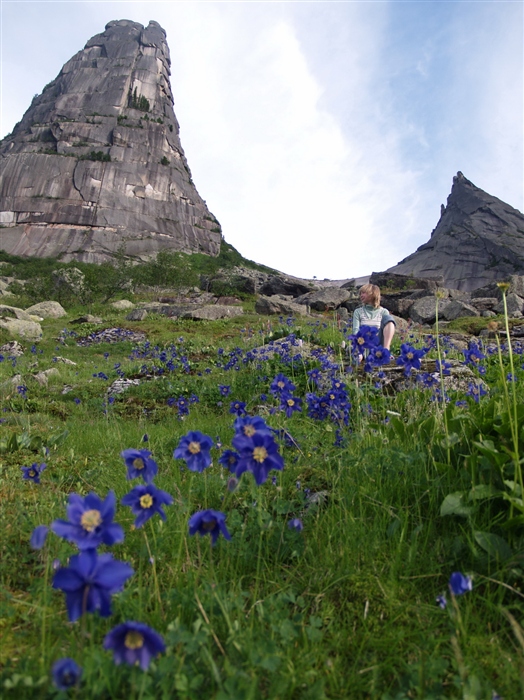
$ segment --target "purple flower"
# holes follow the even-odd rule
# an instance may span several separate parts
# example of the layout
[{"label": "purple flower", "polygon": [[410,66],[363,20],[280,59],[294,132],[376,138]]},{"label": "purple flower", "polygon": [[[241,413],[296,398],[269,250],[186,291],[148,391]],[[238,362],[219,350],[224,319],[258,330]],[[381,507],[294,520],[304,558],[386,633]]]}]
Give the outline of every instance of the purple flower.
[{"label": "purple flower", "polygon": [[240,455],[240,459],[236,471],[236,477],[240,476],[244,471],[251,471],[258,486],[266,481],[269,473],[272,469],[282,470],[284,465],[284,461],[282,457],[278,452],[278,446],[271,435],[256,432],[252,437],[247,437],[240,435],[235,435],[232,441],[233,446],[237,449]]},{"label": "purple flower", "polygon": [[39,550],[44,546],[47,536],[49,530],[48,526],[44,525],[40,525],[35,528],[32,533],[30,540],[30,545],[32,549]]},{"label": "purple flower", "polygon": [[212,459],[209,451],[213,445],[212,439],[199,431],[190,431],[180,441],[177,447],[174,451],[173,456],[176,459],[184,459],[189,470],[195,472],[201,472],[212,464]]},{"label": "purple flower", "polygon": [[459,572],[453,572],[450,577],[449,584],[449,589],[453,595],[458,596],[472,590],[472,578],[465,576]]},{"label": "purple flower", "polygon": [[94,612],[98,610],[101,617],[108,617],[111,613],[111,595],[122,590],[126,581],[134,572],[131,566],[124,562],[114,560],[111,554],[97,554],[96,549],[88,549],[71,557],[69,566],[61,568],[55,573],[53,580],[53,588],[62,590],[66,596],[66,603],[69,620],[73,622],[80,618],[85,612]]},{"label": "purple flower", "polygon": [[226,397],[230,394],[231,390],[230,385],[219,385],[219,390],[220,394],[224,397]]},{"label": "purple flower", "polygon": [[302,531],[303,529],[303,525],[302,521],[298,518],[295,518],[288,521],[288,527],[289,529],[293,529],[297,531]]},{"label": "purple flower", "polygon": [[447,605],[447,601],[445,595],[440,595],[436,597],[436,602],[439,606],[441,609],[445,609]]},{"label": "purple flower", "polygon": [[207,510],[200,511],[192,515],[189,521],[189,534],[192,536],[198,532],[201,537],[210,533],[213,546],[215,544],[220,533],[229,541],[231,537],[225,524],[226,517],[224,513],[210,509]]},{"label": "purple flower", "polygon": [[161,505],[170,505],[174,502],[170,494],[155,487],[153,484],[135,486],[130,492],[121,499],[121,503],[131,507],[133,514],[137,516],[135,520],[135,527],[139,528],[156,513],[164,520],[167,518]]},{"label": "purple flower", "polygon": [[123,528],[118,524],[113,522],[116,506],[116,500],[114,492],[110,491],[103,502],[95,493],[90,493],[84,498],[76,494],[70,494],[67,509],[68,520],[55,520],[51,525],[52,532],[67,540],[75,543],[80,550],[95,548],[102,544],[111,545],[122,542],[124,538]]},{"label": "purple flower", "polygon": [[127,475],[127,479],[142,478],[147,483],[151,483],[158,472],[158,467],[155,461],[150,457],[151,452],[147,450],[139,450],[131,448],[122,451],[120,455],[123,459],[128,470]]},{"label": "purple flower", "polygon": [[23,473],[23,480],[29,480],[36,484],[40,484],[40,474],[45,470],[47,465],[44,463],[39,464],[34,463],[29,467],[22,466],[21,469]]},{"label": "purple flower", "polygon": [[476,403],[479,403],[481,397],[487,394],[487,390],[480,384],[469,383],[469,389],[466,393],[466,395],[472,397]]},{"label": "purple flower", "polygon": [[139,664],[144,671],[148,668],[152,658],[165,651],[165,644],[161,635],[143,623],[128,621],[113,628],[106,636],[103,643],[104,648],[113,650],[113,657],[116,665],[123,663],[131,665]]},{"label": "purple flower", "polygon": [[67,690],[75,686],[79,683],[82,673],[82,668],[72,659],[67,657],[58,660],[53,664],[52,671],[53,683],[58,690]]},{"label": "purple flower", "polygon": [[363,354],[363,350],[370,350],[378,345],[378,329],[370,326],[362,325],[356,334],[349,335],[347,340],[351,341],[352,347],[352,352],[356,355]]}]

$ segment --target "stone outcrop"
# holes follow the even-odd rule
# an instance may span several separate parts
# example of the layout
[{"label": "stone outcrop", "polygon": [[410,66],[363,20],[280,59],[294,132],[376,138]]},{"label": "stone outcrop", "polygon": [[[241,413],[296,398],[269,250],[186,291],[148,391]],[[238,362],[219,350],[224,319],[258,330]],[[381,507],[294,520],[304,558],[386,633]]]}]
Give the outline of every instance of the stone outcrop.
[{"label": "stone outcrop", "polygon": [[27,314],[35,315],[42,318],[61,318],[67,316],[67,313],[60,303],[53,301],[44,301],[33,305],[25,310]]},{"label": "stone outcrop", "polygon": [[163,249],[218,255],[221,241],[220,226],[196,190],[179,138],[179,126],[174,112],[170,80],[170,60],[165,31],[155,21],[146,26],[127,20],[109,22],[103,32],[90,39],[82,50],[70,59],[55,78],[33,100],[29,108],[11,134],[0,142],[0,248],[13,255],[55,257],[65,261],[101,262],[110,259],[120,250],[133,259],[147,259]]},{"label": "stone outcrop", "polygon": [[475,186],[460,171],[453,179],[453,185],[446,206],[442,208],[441,217],[428,242],[418,248],[419,249],[386,272],[424,278],[442,276],[445,287],[471,291],[490,283],[506,279],[511,275],[524,273],[524,216],[521,212]]}]

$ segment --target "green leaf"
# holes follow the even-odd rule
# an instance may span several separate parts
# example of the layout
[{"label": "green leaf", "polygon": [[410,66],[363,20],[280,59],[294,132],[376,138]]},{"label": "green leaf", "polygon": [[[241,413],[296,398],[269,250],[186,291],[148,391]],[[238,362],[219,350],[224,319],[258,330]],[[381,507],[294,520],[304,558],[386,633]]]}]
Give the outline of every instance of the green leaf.
[{"label": "green leaf", "polygon": [[441,505],[440,512],[441,516],[451,515],[468,516],[474,511],[473,507],[469,506],[464,503],[464,492],[457,492],[452,494],[448,494]]},{"label": "green leaf", "polygon": [[479,546],[491,556],[502,561],[503,561],[509,558],[513,555],[513,551],[506,541],[501,537],[492,533],[478,531],[474,531],[474,535],[475,539]]},{"label": "green leaf", "polygon": [[499,489],[495,489],[492,485],[484,484],[480,484],[473,487],[470,491],[468,496],[469,500],[480,500],[494,498],[502,495]]}]

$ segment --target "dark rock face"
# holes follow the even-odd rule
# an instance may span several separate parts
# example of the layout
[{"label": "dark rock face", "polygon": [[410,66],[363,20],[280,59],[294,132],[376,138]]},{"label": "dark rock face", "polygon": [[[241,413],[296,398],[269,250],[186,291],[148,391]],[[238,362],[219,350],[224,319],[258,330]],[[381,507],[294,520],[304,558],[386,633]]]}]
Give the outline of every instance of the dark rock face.
[{"label": "dark rock face", "polygon": [[390,273],[420,277],[443,277],[443,287],[472,291],[489,283],[506,279],[511,275],[524,273],[524,215],[516,209],[478,188],[459,172],[453,179],[452,191],[442,212],[441,217],[428,242],[419,247],[417,251],[389,269]]},{"label": "dark rock face", "polygon": [[170,58],[164,30],[154,21],[145,28],[136,22],[121,20],[108,23],[104,32],[90,39],[84,48],[66,63],[58,76],[37,96],[12,133],[0,143],[0,248],[12,254],[95,262],[111,259],[115,252],[123,248],[127,256],[145,260],[162,249],[218,255],[221,241],[220,226],[195,188],[179,138],[179,126],[174,112],[170,81]]}]

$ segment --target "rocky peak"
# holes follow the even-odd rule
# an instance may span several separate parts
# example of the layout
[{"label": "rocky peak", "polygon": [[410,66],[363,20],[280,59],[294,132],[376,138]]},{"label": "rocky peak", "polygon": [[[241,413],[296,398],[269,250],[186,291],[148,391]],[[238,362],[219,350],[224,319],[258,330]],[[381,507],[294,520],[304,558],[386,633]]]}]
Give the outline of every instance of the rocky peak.
[{"label": "rocky peak", "polygon": [[492,282],[507,278],[511,275],[524,273],[524,217],[521,212],[477,187],[459,171],[453,179],[452,189],[445,206],[441,206],[441,217],[429,240],[397,265],[388,269],[388,272],[419,277],[444,277],[444,286],[469,291],[476,289]]},{"label": "rocky peak", "polygon": [[217,255],[220,248],[221,228],[196,190],[179,138],[179,126],[174,112],[170,80],[170,59],[165,30],[152,20],[147,27],[127,19],[107,23],[104,32],[91,38],[82,49],[65,64],[57,77],[37,96],[11,134],[0,143],[0,247],[11,254],[60,257],[64,261],[75,259],[90,262],[102,262],[124,247],[128,256],[143,260],[163,249]]}]

